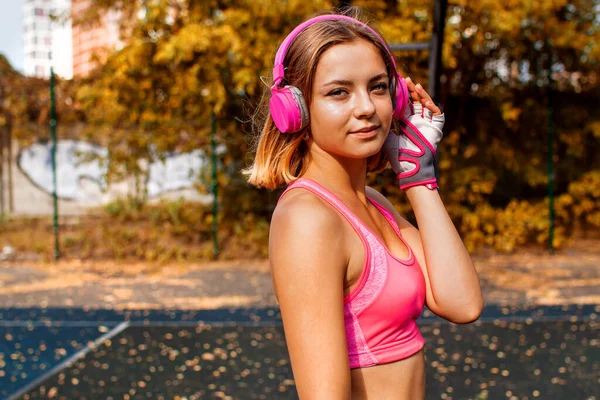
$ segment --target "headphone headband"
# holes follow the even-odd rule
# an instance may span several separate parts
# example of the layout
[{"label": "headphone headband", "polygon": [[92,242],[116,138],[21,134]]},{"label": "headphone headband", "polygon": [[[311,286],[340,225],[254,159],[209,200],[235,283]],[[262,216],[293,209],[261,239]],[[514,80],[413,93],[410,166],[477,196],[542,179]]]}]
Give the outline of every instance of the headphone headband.
[{"label": "headphone headband", "polygon": [[269,110],[275,126],[283,133],[293,133],[302,130],[309,122],[309,116],[308,107],[301,92],[298,88],[288,85],[280,87],[281,83],[284,79],[285,69],[283,64],[286,53],[292,43],[299,34],[309,26],[317,22],[331,20],[346,20],[360,25],[380,40],[381,44],[385,47],[390,57],[393,66],[390,78],[390,93],[392,97],[392,104],[394,109],[393,118],[401,118],[408,103],[408,90],[404,81],[396,70],[396,64],[391,51],[382,37],[367,25],[353,18],[343,15],[331,14],[316,17],[308,20],[296,27],[283,41],[276,54],[273,71],[273,85],[271,89],[271,98],[269,102]]},{"label": "headphone headband", "polygon": [[323,15],[312,18],[300,24],[287,36],[279,47],[275,57],[273,72],[273,88],[277,87],[283,79],[285,73],[283,64],[287,51],[294,40],[301,32],[309,26],[315,23],[328,20],[346,20],[357,24],[363,27],[378,38],[385,47],[390,55],[394,70],[396,72],[396,64],[388,45],[382,37],[370,27],[362,22],[347,16],[335,14],[331,14],[327,15]]}]

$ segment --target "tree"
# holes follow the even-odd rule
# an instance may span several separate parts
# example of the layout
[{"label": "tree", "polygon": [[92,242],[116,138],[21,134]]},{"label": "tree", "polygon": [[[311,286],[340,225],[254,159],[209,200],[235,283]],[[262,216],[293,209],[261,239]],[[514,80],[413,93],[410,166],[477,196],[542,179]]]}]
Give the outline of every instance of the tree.
[{"label": "tree", "polygon": [[[128,44],[120,51],[110,56],[105,64],[80,86],[77,97],[96,133],[100,125],[106,127],[102,136],[111,153],[110,174],[116,176],[145,174],[140,160],[154,161],[173,151],[182,151],[206,146],[208,138],[210,112],[230,121],[221,123],[221,142],[227,144],[228,152],[225,162],[229,169],[241,170],[246,145],[243,130],[248,124],[234,123],[234,118],[248,120],[244,105],[256,99],[264,88],[256,76],[268,69],[277,42],[288,29],[312,12],[329,6],[328,2],[320,1],[309,4],[303,2],[237,1],[198,2],[194,1],[119,2],[110,0],[98,0],[79,23],[90,23],[99,11],[117,7],[127,18],[123,18],[123,32],[129,31]],[[132,26],[129,18],[134,15],[141,15]]]},{"label": "tree", "polygon": [[[502,236],[499,219],[505,217],[515,198],[529,199],[521,208],[534,207],[545,198],[546,175],[547,111],[549,106],[556,110],[558,194],[569,191],[569,182],[583,178],[585,172],[597,169],[600,132],[598,108],[589,106],[598,99],[599,41],[598,0],[542,1],[537,3],[453,0],[449,4],[443,52],[442,96],[448,120],[440,151],[441,186],[453,216],[463,230],[492,231]],[[107,62],[79,85],[76,100],[96,139],[108,146],[111,154],[110,174],[116,177],[133,174],[143,181],[145,161],[154,161],[173,151],[183,151],[207,145],[210,112],[219,117],[219,142],[228,148],[222,159],[223,198],[237,200],[225,202],[224,220],[240,222],[242,214],[267,219],[278,195],[249,188],[239,171],[245,166],[252,107],[257,104],[265,88],[257,77],[269,74],[277,45],[294,26],[315,12],[339,5],[325,0],[274,2],[266,0],[161,0],[142,2],[124,2],[117,0],[93,0],[94,7],[76,23],[93,23],[101,13],[112,8],[122,12],[122,33],[127,46],[108,57]],[[376,26],[390,42],[420,42],[430,40],[433,3],[410,0],[356,0],[351,3],[366,8]],[[401,72],[425,83],[429,56],[424,52],[397,53]],[[396,191],[393,173],[371,178],[376,186],[389,193]],[[400,209],[406,209],[406,202],[396,200]],[[527,228],[539,233],[543,225]],[[240,230],[251,229],[252,221]]]}]

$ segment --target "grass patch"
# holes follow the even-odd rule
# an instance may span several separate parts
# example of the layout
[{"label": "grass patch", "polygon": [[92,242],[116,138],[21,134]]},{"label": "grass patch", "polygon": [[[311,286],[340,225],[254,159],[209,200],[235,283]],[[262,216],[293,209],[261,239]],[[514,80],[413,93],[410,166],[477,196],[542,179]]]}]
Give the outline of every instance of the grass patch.
[{"label": "grass patch", "polygon": [[[140,206],[128,200],[121,199],[110,203],[105,206],[86,215],[61,217],[59,221],[59,246],[62,259],[93,260],[138,261],[160,263],[203,261],[213,259],[212,213],[210,207],[197,203],[178,200]],[[16,260],[28,260],[51,261],[54,255],[54,235],[51,217],[41,218],[4,218],[0,223],[0,247],[9,246],[14,248]],[[269,227],[266,221],[254,221],[251,217],[241,216],[239,220],[219,225],[218,235],[220,259],[249,258],[266,257],[266,241]]]}]

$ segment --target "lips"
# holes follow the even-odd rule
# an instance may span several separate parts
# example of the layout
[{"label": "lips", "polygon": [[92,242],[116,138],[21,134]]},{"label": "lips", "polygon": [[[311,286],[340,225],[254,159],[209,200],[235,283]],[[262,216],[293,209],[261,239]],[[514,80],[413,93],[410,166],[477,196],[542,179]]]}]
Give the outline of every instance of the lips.
[{"label": "lips", "polygon": [[376,125],[370,125],[372,126],[365,127],[355,131],[350,132],[353,134],[364,135],[366,135],[372,134],[381,126]]}]

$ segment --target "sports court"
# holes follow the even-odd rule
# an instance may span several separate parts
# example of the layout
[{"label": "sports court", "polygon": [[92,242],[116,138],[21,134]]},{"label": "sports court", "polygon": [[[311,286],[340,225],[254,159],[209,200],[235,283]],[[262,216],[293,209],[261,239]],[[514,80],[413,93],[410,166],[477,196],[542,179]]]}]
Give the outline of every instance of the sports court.
[{"label": "sports court", "polygon": [[[0,350],[0,398],[5,399],[39,399],[43,398],[70,399],[192,399],[211,398],[234,399],[297,399],[280,319],[277,308],[182,311],[98,310],[69,308],[23,309],[0,309],[0,329],[2,340]],[[429,399],[597,399],[600,379],[600,325],[598,321],[599,305],[553,306],[527,308],[488,306],[477,323],[463,326],[447,323],[425,312],[419,324],[426,341],[426,359]]]}]

